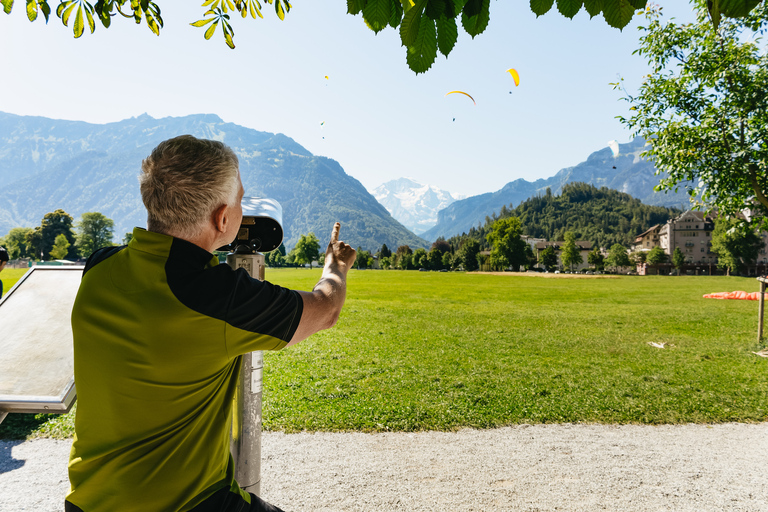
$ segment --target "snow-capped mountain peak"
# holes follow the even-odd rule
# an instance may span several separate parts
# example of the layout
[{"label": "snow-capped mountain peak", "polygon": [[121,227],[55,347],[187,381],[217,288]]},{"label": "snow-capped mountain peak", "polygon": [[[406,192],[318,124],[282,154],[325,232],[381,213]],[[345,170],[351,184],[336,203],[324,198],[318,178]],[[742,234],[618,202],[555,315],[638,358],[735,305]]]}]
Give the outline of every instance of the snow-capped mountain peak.
[{"label": "snow-capped mountain peak", "polygon": [[384,183],[369,192],[387,209],[394,218],[413,232],[417,234],[422,233],[434,226],[437,222],[437,212],[464,196],[452,194],[435,186],[420,183],[411,178],[404,177]]}]

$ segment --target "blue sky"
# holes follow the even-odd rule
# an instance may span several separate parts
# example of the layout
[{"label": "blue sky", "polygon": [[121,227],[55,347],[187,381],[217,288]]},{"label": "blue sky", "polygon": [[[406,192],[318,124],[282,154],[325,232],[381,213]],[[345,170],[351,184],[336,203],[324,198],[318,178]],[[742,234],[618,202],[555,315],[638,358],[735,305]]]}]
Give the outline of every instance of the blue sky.
[{"label": "blue sky", "polygon": [[[159,37],[127,20],[116,20],[108,31],[97,22],[96,32],[76,40],[57,18],[27,22],[23,2],[17,0],[12,15],[0,14],[1,111],[99,123],[111,122],[147,113],[155,118],[213,112],[225,120],[262,131],[286,133],[313,153],[333,158],[369,189],[391,179],[406,176],[465,196],[494,191],[517,178],[532,180],[553,176],[559,169],[579,163],[614,139],[626,143],[631,135],[614,117],[627,113],[627,106],[609,84],[622,76],[630,87],[637,87],[648,68],[633,52],[638,46],[640,16],[622,31],[610,28],[601,17],[590,20],[584,11],[570,21],[554,11],[536,19],[526,2],[493,1],[489,28],[473,40],[464,32],[448,60],[441,56],[426,74],[416,75],[408,69],[397,33],[390,28],[374,36],[359,16],[345,15],[346,1],[296,2],[284,22],[267,5],[264,20],[234,20],[236,50],[227,48],[219,32],[206,42],[202,30],[190,26],[206,9],[180,0],[161,2],[165,26]],[[687,2],[662,2],[666,18],[693,19]],[[475,98],[477,105],[461,95],[444,96],[450,90],[465,90]],[[506,69],[517,68],[522,80],[517,88]]]}]

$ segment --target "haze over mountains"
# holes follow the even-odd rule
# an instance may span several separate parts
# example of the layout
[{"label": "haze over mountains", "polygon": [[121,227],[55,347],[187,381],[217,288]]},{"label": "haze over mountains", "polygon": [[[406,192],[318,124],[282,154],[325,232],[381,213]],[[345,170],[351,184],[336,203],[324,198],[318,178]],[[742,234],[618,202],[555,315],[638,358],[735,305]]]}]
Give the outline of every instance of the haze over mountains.
[{"label": "haze over mountains", "polygon": [[412,233],[390,215],[356,179],[350,176],[332,159],[313,155],[292,139],[282,134],[267,133],[224,122],[217,116],[204,114],[156,119],[146,115],[103,125],[0,113],[0,229],[0,235],[7,233],[12,227],[37,227],[46,213],[61,207],[76,219],[84,212],[98,211],[115,221],[116,242],[135,226],[146,226],[146,213],[140,198],[137,179],[142,161],[160,141],[182,134],[218,140],[227,144],[237,153],[246,195],[276,199],[282,205],[286,247],[293,247],[301,234],[314,232],[324,245],[328,239],[334,221],[342,222],[342,238],[353,246],[377,250],[385,243],[391,248],[406,244],[412,247],[427,247],[428,243]]},{"label": "haze over mountains", "polygon": [[84,212],[99,211],[115,221],[116,242],[135,226],[145,226],[147,216],[139,195],[137,179],[142,161],[160,141],[185,133],[226,142],[238,155],[246,196],[271,197],[282,204],[286,247],[291,248],[301,234],[314,232],[324,244],[334,221],[342,222],[343,238],[352,245],[376,252],[384,243],[393,250],[400,245],[426,247],[440,236],[448,238],[483,224],[487,216],[550,190],[558,195],[565,183],[582,182],[625,192],[650,205],[685,207],[689,201],[685,192],[665,194],[652,191],[659,179],[652,164],[638,157],[645,143],[641,138],[620,146],[616,157],[607,146],[595,152],[579,165],[563,169],[550,178],[530,182],[520,179],[510,182],[498,191],[460,199],[443,190],[405,178],[391,180],[369,193],[358,180],[348,175],[335,160],[313,155],[288,136],[254,130],[226,122],[214,115],[201,114],[175,118],[154,119],[147,115],[103,125],[0,113],[0,235],[7,233],[13,227],[37,227],[45,214],[61,207],[76,219]]},{"label": "haze over mountains", "polygon": [[422,233],[433,227],[437,222],[437,213],[457,200],[465,196],[452,194],[433,185],[424,185],[410,178],[400,178],[384,183],[371,191],[375,198],[400,222],[416,234]]}]

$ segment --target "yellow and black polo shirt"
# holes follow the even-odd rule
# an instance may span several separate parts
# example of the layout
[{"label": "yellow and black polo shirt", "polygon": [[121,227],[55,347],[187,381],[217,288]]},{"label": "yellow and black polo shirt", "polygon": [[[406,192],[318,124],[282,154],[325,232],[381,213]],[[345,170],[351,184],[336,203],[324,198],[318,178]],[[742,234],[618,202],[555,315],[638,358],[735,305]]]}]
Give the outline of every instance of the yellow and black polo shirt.
[{"label": "yellow and black polo shirt", "polygon": [[254,350],[275,350],[283,348],[295,333],[303,310],[299,293],[251,278],[245,271],[220,264],[212,254],[187,241],[136,228],[128,246],[100,249],[89,258],[72,312],[75,381],[78,395],[74,440],[69,461],[70,491],[67,497],[67,510],[90,512],[107,511],[171,511],[208,510],[205,500],[228,489],[250,503],[250,496],[235,483],[233,463],[229,450],[232,404],[243,354]]}]

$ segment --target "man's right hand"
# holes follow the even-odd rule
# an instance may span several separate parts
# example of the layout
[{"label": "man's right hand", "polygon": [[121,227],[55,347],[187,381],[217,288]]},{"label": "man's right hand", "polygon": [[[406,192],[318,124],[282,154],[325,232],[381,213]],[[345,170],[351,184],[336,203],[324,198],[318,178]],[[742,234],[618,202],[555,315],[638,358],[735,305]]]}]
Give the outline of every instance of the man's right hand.
[{"label": "man's right hand", "polygon": [[340,223],[335,223],[326,252],[323,274],[311,293],[299,291],[303,301],[303,310],[301,319],[294,335],[287,345],[293,345],[321,330],[330,328],[336,323],[346,298],[346,279],[349,268],[353,265],[356,258],[356,251],[350,246],[339,239]]},{"label": "man's right hand", "polygon": [[333,227],[330,241],[326,251],[325,262],[325,266],[336,264],[342,266],[344,271],[348,270],[354,263],[356,256],[356,250],[344,242],[339,240],[340,227],[340,223],[336,222]]}]

